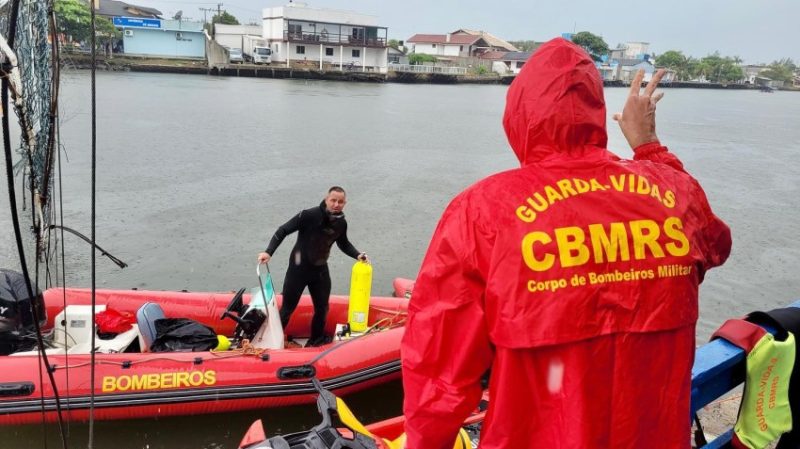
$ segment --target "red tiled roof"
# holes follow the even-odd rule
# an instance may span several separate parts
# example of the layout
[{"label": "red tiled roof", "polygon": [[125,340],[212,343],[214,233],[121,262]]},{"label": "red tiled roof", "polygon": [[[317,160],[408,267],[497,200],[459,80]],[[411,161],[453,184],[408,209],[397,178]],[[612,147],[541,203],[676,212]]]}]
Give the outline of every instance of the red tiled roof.
[{"label": "red tiled roof", "polygon": [[490,46],[495,47],[501,50],[503,49],[507,51],[519,51],[515,46],[504,40],[487,32],[467,29],[460,29],[452,32],[453,35],[466,35],[479,36],[483,38]]},{"label": "red tiled roof", "polygon": [[495,60],[502,60],[505,56],[507,52],[503,51],[489,51],[482,53],[479,57],[480,59]]},{"label": "red tiled roof", "polygon": [[451,35],[449,43],[447,40],[447,35],[429,34],[416,34],[408,39],[407,42],[414,43],[430,43],[439,44],[470,45],[481,39],[481,36],[463,35]]}]

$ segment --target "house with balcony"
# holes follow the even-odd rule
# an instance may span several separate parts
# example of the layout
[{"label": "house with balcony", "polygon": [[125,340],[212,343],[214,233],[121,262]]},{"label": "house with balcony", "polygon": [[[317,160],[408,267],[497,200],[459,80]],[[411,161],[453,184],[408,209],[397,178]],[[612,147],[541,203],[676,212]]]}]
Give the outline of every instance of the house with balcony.
[{"label": "house with balcony", "polygon": [[388,28],[379,26],[377,17],[348,11],[310,7],[303,3],[292,2],[285,6],[265,8],[262,15],[263,23],[262,37],[268,42],[273,53],[272,58],[273,63],[281,63],[287,66],[300,61],[321,69],[328,67],[335,67],[341,70],[349,69],[370,70],[386,72],[388,56],[387,36]]}]

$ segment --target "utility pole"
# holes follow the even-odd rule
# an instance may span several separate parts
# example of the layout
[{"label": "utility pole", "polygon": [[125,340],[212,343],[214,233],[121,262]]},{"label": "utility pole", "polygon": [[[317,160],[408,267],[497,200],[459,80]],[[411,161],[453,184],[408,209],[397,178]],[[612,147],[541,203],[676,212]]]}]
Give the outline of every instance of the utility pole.
[{"label": "utility pole", "polygon": [[[222,3],[218,3],[216,9],[212,8],[200,8],[198,9],[204,12],[204,23],[208,25],[206,13],[208,12],[212,12],[216,11],[217,12],[218,22],[221,18],[221,9],[223,5]],[[213,17],[212,18],[212,23],[210,27],[212,37],[214,36]]]},{"label": "utility pole", "polygon": [[[207,18],[207,12],[212,12],[215,10],[212,8],[202,8],[202,7],[198,9],[204,12],[204,25],[208,25]],[[209,27],[211,28],[211,32],[213,35],[213,27]]]}]

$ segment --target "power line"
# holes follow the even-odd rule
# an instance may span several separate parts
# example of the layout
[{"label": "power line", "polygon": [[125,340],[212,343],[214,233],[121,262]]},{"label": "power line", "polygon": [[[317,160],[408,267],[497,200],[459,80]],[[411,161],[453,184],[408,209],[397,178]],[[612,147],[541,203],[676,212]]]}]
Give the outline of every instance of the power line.
[{"label": "power line", "polygon": [[197,9],[203,11],[204,15],[204,24],[207,24],[207,17],[206,13],[215,11],[215,9],[213,8],[201,8],[203,7]]}]

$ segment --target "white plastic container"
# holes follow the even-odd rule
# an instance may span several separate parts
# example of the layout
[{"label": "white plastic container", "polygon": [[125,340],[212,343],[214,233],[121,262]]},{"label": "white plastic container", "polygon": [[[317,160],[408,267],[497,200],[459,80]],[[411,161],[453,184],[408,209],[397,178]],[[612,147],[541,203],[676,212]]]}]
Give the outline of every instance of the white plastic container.
[{"label": "white plastic container", "polygon": [[[54,324],[54,343],[59,347],[68,349],[77,345],[85,343],[90,343],[93,330],[91,326],[92,322],[92,307],[89,305],[69,305],[56,316]],[[95,305],[95,313],[105,311],[106,305]]]}]

